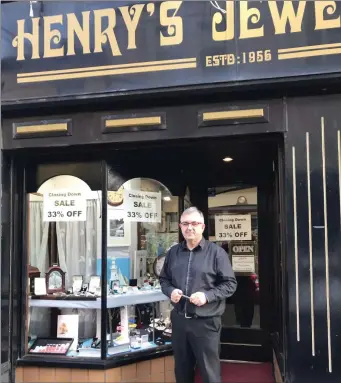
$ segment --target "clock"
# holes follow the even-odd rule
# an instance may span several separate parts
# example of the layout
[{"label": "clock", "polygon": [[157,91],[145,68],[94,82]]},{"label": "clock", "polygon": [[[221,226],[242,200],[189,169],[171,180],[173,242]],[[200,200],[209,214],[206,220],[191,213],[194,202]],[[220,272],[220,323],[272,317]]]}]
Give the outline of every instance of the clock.
[{"label": "clock", "polygon": [[120,206],[123,202],[123,186],[116,191],[108,191],[107,194],[107,201],[109,205],[114,206]]},{"label": "clock", "polygon": [[247,200],[245,196],[239,196],[237,200],[237,204],[247,204]]},{"label": "clock", "polygon": [[52,294],[58,292],[65,292],[65,273],[57,264],[53,264],[49,269],[45,276],[46,280],[46,286],[47,294]]},{"label": "clock", "polygon": [[154,274],[158,277],[160,276],[164,263],[165,262],[166,254],[165,254],[156,258],[153,264],[153,266]]}]

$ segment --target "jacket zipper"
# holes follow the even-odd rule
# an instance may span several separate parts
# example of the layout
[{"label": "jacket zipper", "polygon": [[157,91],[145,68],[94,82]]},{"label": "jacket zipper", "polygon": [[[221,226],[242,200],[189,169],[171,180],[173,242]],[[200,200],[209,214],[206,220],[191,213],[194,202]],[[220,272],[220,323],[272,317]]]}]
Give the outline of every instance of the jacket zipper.
[{"label": "jacket zipper", "polygon": [[[185,289],[185,294],[188,295],[189,280],[190,268],[191,263],[192,259],[192,251],[190,251],[189,261],[188,264],[187,273]],[[185,312],[187,315],[187,305],[188,301],[186,298],[185,305]]]}]

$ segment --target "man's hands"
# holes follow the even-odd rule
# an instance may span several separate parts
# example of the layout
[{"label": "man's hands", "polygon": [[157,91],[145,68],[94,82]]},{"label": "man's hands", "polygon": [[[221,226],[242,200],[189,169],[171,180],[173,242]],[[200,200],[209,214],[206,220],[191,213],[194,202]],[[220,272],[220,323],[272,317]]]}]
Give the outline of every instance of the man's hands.
[{"label": "man's hands", "polygon": [[202,292],[196,292],[190,296],[190,302],[197,306],[202,306],[207,303],[207,299],[205,294]]},{"label": "man's hands", "polygon": [[[190,296],[190,302],[195,305],[198,306],[202,306],[206,304],[207,303],[207,299],[205,294],[202,292],[196,292]],[[183,295],[183,292],[179,289],[174,289],[172,292],[171,297],[171,301],[175,303],[178,303]]]},{"label": "man's hands", "polygon": [[183,294],[183,292],[182,291],[178,289],[174,289],[171,294],[171,301],[175,303],[178,303],[180,300]]}]

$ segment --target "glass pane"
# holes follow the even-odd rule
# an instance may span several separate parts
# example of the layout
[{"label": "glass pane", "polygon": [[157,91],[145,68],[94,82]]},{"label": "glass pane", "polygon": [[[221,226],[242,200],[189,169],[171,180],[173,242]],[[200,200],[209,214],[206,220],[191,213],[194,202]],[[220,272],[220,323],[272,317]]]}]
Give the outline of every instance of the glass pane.
[{"label": "glass pane", "polygon": [[135,178],[126,182],[116,190],[108,190],[108,204],[107,243],[108,295],[107,302],[109,323],[108,328],[108,357],[124,352],[135,352],[165,344],[170,344],[170,315],[171,307],[167,297],[162,294],[158,277],[168,248],[178,242],[178,197],[172,196],[167,187],[155,180],[144,178]]},{"label": "glass pane", "polygon": [[101,274],[98,265],[101,258],[101,191],[92,191],[86,183],[74,176],[62,175],[48,180],[34,193],[28,195],[28,308],[26,324],[27,334],[27,343],[26,352],[32,355],[54,357],[58,356],[77,357],[100,357],[100,349],[93,347],[94,341],[100,337],[100,320],[96,321],[101,307],[100,294],[100,284]]},{"label": "glass pane", "polygon": [[260,328],[259,295],[258,246],[257,190],[257,188],[252,187],[243,189],[239,188],[236,191],[232,186],[209,189],[208,205],[209,207],[209,220],[208,229],[209,239],[215,242],[226,250],[230,258],[233,269],[235,273],[238,284],[235,294],[230,298],[226,300],[227,305],[223,318],[223,327]]}]

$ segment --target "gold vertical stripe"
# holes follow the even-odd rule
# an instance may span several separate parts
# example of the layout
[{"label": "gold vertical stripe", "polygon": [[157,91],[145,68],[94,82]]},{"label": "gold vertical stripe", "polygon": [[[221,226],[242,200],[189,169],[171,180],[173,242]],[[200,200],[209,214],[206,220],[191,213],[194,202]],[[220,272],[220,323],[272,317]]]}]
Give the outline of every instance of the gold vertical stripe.
[{"label": "gold vertical stripe", "polygon": [[327,203],[326,178],[326,166],[325,143],[325,124],[324,117],[321,117],[321,135],[322,157],[322,161],[323,183],[323,198],[324,220],[325,248],[325,256],[326,290],[326,298],[327,320],[327,330],[328,352],[328,364],[329,372],[332,373],[331,345],[331,337],[330,314],[330,300],[329,277],[329,268],[328,229]]},{"label": "gold vertical stripe", "polygon": [[314,287],[313,282],[314,284],[313,275],[313,259],[312,254],[313,256],[312,241],[312,229],[311,206],[311,190],[310,167],[310,139],[308,131],[306,134],[306,142],[307,164],[307,186],[308,208],[308,221],[309,243],[309,252],[310,274],[310,290],[311,312],[311,333],[312,351],[312,355],[315,356],[315,328],[314,307]]},{"label": "gold vertical stripe", "polygon": [[17,126],[16,129],[16,133],[19,134],[24,134],[37,133],[46,132],[63,131],[67,131],[68,127],[67,123],[56,123],[54,124],[43,124],[39,125],[21,126]]},{"label": "gold vertical stripe", "polygon": [[296,179],[296,158],[295,147],[293,147],[292,150],[293,172],[293,197],[294,219],[294,240],[295,262],[295,275],[296,297],[296,317],[297,337],[297,341],[300,342],[300,319],[299,300],[300,302],[299,295],[299,291],[298,268],[298,248],[297,225],[297,202]]},{"label": "gold vertical stripe", "polygon": [[143,125],[160,125],[161,123],[161,116],[156,116],[152,117],[139,117],[135,118],[117,119],[109,119],[105,121],[105,125],[107,128],[124,127],[138,126],[138,125],[142,126]]}]

